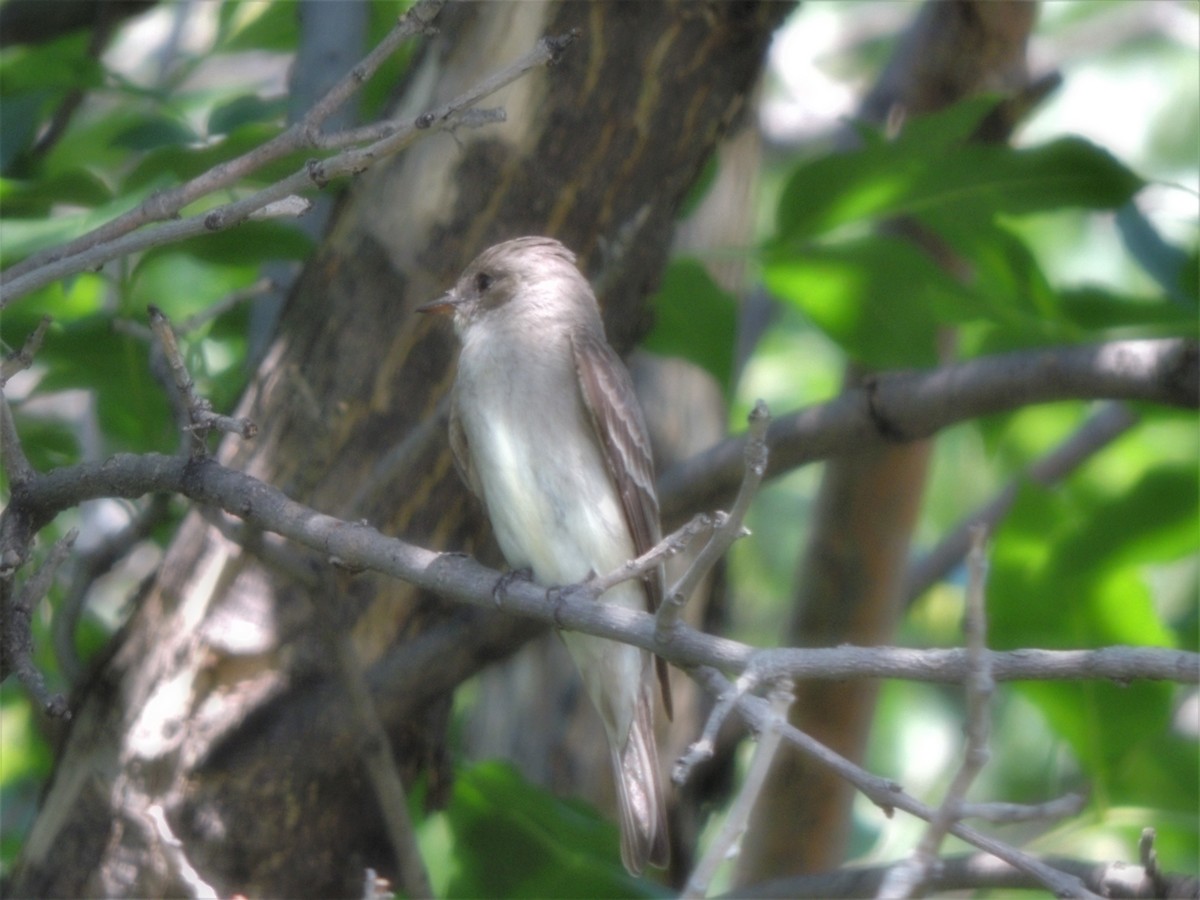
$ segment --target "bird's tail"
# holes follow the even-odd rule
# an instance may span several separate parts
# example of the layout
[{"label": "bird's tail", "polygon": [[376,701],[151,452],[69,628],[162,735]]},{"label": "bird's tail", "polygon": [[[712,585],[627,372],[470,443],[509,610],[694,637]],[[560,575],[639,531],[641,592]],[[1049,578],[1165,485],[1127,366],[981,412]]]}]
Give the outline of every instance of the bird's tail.
[{"label": "bird's tail", "polygon": [[653,721],[653,697],[644,682],[624,748],[610,744],[617,792],[621,831],[621,852],[623,864],[631,874],[638,875],[647,862],[656,867],[666,867],[670,856],[664,795],[661,782]]}]

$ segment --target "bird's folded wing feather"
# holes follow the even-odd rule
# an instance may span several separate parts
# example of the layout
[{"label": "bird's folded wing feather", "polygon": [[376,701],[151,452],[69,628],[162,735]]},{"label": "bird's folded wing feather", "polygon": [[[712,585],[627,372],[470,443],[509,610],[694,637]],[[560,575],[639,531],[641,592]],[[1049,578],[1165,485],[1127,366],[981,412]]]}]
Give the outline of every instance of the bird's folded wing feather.
[{"label": "bird's folded wing feather", "polygon": [[486,513],[486,502],[483,490],[473,463],[466,435],[458,409],[457,398],[451,397],[449,420],[449,440],[456,469],[462,480],[485,507]]},{"label": "bird's folded wing feather", "polygon": [[[636,553],[640,556],[661,541],[661,525],[655,487],[653,461],[648,434],[631,381],[623,364],[603,338],[587,330],[579,329],[572,334],[572,344],[581,394],[606,461],[608,471],[619,494]],[[662,568],[657,566],[643,577],[649,612],[654,613],[662,601],[664,590]],[[672,706],[665,662],[656,656],[655,661],[667,714],[671,716]]]}]

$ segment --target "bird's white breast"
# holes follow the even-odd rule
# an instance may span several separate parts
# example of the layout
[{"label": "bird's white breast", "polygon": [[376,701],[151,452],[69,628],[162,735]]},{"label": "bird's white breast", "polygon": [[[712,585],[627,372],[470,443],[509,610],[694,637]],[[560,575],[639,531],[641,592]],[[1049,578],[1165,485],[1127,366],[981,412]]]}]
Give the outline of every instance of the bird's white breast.
[{"label": "bird's white breast", "polygon": [[531,568],[538,582],[550,586],[580,581],[593,571],[604,575],[634,554],[623,512],[580,395],[571,348],[566,335],[543,340],[538,335],[522,335],[515,341],[464,342],[457,385],[459,413],[497,538],[510,565]]},{"label": "bird's white breast", "polygon": [[[478,341],[465,334],[455,389],[458,413],[495,535],[508,563],[515,568],[530,567],[537,582],[548,587],[580,582],[591,573],[606,574],[636,555],[623,512],[579,390],[571,346],[567,334],[551,336],[513,332],[507,340]],[[622,744],[628,731],[646,658],[639,649],[577,634],[563,635],[607,727]],[[639,582],[627,582],[607,591],[601,601],[644,610],[645,595]],[[629,685],[627,690],[613,693],[613,684]]]}]

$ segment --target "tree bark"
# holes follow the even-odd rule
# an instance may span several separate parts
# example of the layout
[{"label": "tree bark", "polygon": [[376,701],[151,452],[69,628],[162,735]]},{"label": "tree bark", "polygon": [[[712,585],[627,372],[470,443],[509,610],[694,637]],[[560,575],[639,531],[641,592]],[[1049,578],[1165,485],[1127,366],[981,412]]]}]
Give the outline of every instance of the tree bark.
[{"label": "tree bark", "polygon": [[[460,549],[496,561],[478,511],[452,470],[439,403],[450,384],[453,356],[449,333],[411,311],[446,288],[473,254],[495,241],[533,232],[558,237],[577,252],[583,270],[599,280],[610,340],[629,348],[649,324],[643,301],[663,266],[677,207],[725,130],[744,108],[773,28],[791,7],[773,2],[707,4],[502,3],[450,5],[407,77],[398,109],[410,116],[457,94],[547,34],[581,33],[557,65],[514,84],[495,100],[507,110],[506,125],[431,137],[359,178],[288,302],[276,336],[239,408],[261,427],[254,442],[227,442],[220,457],[315,507],[430,546]],[[455,607],[381,578],[332,573],[328,560],[303,556],[268,535],[231,540],[217,516],[191,513],[129,621],[73,703],[74,717],[43,806],[11,882],[13,895],[172,895],[187,892],[188,867],[221,895],[326,896],[359,893],[366,866],[398,878],[360,755],[363,739],[333,673],[331,631],[350,629],[405,782],[422,775],[433,803],[445,795],[450,776],[443,735],[454,686],[537,631],[526,623]],[[399,678],[412,664],[425,664],[417,688]]]}]

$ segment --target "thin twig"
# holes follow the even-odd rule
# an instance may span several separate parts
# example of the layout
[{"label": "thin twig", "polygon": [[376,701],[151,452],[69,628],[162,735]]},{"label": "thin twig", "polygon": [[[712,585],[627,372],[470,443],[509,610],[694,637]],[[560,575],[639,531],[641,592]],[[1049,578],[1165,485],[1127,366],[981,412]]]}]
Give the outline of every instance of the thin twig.
[{"label": "thin twig", "polygon": [[[1140,866],[1113,860],[1103,861],[1056,856],[1038,856],[1039,861],[1052,868],[1076,877],[1090,890],[1104,897],[1147,898],[1197,897],[1197,880],[1194,876],[1176,875],[1163,878],[1173,883],[1159,884]],[[825,900],[832,897],[873,897],[892,865],[844,866],[832,872],[783,878],[751,885],[739,885],[735,893],[722,895],[730,900],[790,897],[799,900]],[[1016,890],[1029,891],[1044,887],[1037,879],[988,853],[977,852],[943,858],[927,885],[932,894],[947,895],[951,892],[975,892],[988,889],[1010,892]]]},{"label": "thin twig", "polygon": [[0,366],[0,388],[4,387],[12,376],[18,372],[28,368],[32,365],[33,360],[43,341],[45,333],[52,321],[52,317],[44,315],[35,328],[27,337],[20,350],[5,356]]},{"label": "thin twig", "polygon": [[781,741],[781,726],[786,725],[788,711],[794,699],[791,682],[780,682],[775,684],[769,694],[770,716],[767,724],[760,734],[757,747],[739,793],[730,807],[720,829],[702,858],[696,865],[681,896],[685,898],[703,898],[720,865],[733,853],[745,830],[751,813],[761,792]]},{"label": "thin twig", "polygon": [[504,68],[487,76],[454,99],[409,121],[396,121],[396,127],[385,136],[365,146],[348,149],[328,159],[311,163],[303,172],[304,177],[321,187],[334,178],[363,172],[380,159],[404,149],[424,132],[434,129],[449,130],[457,126],[462,115],[477,103],[538,67],[557,61],[563,50],[578,38],[580,32],[576,29],[561,36],[545,36],[538,41],[534,48]]},{"label": "thin twig", "polygon": [[310,186],[297,174],[265,188],[242,200],[218,206],[206,212],[128,233],[104,243],[91,245],[77,253],[47,263],[23,275],[9,276],[0,283],[0,310],[19,297],[62,278],[90,270],[97,270],[109,261],[140,251],[231,228],[251,219],[294,217],[298,214],[294,205],[289,203],[275,204]]},{"label": "thin twig", "polygon": [[967,719],[966,728],[967,741],[962,761],[941,803],[935,812],[917,846],[909,857],[891,869],[881,885],[877,896],[886,900],[903,900],[920,894],[937,860],[940,848],[951,825],[961,819],[961,806],[969,789],[990,758],[988,743],[990,728],[988,706],[994,687],[986,645],[985,589],[987,565],[985,545],[987,531],[983,525],[975,525],[972,532],[964,627],[969,664],[969,671],[965,686]]},{"label": "thin twig", "polygon": [[[900,785],[864,770],[793,726],[786,724],[781,727],[782,737],[806,755],[829,768],[856,788],[890,816],[896,808],[929,822],[936,813],[932,808],[903,791]],[[1018,849],[959,822],[950,824],[949,832],[964,841],[989,853],[1027,873],[1060,897],[1097,898],[1078,877],[1056,870],[1042,861]],[[766,701],[747,692],[737,699],[739,712],[753,730],[762,729],[771,719],[772,714]],[[708,692],[723,697],[733,686],[721,673],[710,667],[698,667],[689,672]]]},{"label": "thin twig", "polygon": [[637,578],[656,568],[664,561],[684,552],[697,537],[713,529],[715,524],[714,517],[700,513],[639,557],[625,563],[606,575],[595,577],[581,583],[580,587],[598,596],[620,583]]},{"label": "thin twig", "polygon": [[158,341],[171,372],[175,386],[184,404],[188,421],[187,431],[191,438],[191,456],[196,457],[207,454],[206,438],[209,431],[215,430],[237,434],[246,439],[253,438],[257,433],[257,425],[248,418],[234,418],[213,412],[210,402],[196,393],[195,384],[188,371],[178,344],[175,331],[166,315],[154,305],[148,307],[150,326]]},{"label": "thin twig", "polygon": [[[487,77],[455,99],[398,126],[387,136],[366,146],[347,149],[325,160],[309,162],[290,175],[241,199],[212,208],[202,213],[130,233],[126,230],[117,236],[102,242],[92,241],[70,255],[61,254],[34,269],[6,273],[7,277],[0,285],[0,309],[14,299],[66,276],[97,267],[111,260],[136,251],[202,234],[226,230],[240,224],[262,209],[291,195],[326,186],[333,179],[361,173],[383,158],[399,152],[436,125],[439,130],[451,129],[466,109],[536,68],[554,61],[577,36],[577,30],[559,37],[542,37],[533,49],[509,65]],[[149,220],[164,218],[157,214]]]},{"label": "thin twig", "polygon": [[[240,156],[217,165],[180,186],[151,196],[138,207],[65,244],[41,251],[14,265],[5,272],[6,280],[13,280],[58,261],[78,255],[90,248],[109,243],[151,222],[165,220],[176,215],[186,206],[247,176],[272,161],[315,144],[322,123],[366,82],[403,42],[419,33],[429,33],[432,20],[444,4],[444,0],[420,0],[400,18],[397,24],[373,50],[334,85],[301,119],[274,138]],[[0,305],[9,297],[1,293]]]},{"label": "thin twig", "polygon": [[1086,807],[1087,799],[1083,794],[1071,793],[1044,803],[1034,804],[1024,804],[997,802],[961,803],[959,811],[961,818],[977,818],[994,824],[1033,821],[1046,821],[1059,820],[1076,816]]},{"label": "thin twig", "polygon": [[[28,461],[14,423],[11,410],[6,396],[0,392],[0,459],[5,467],[11,487],[15,488],[34,479],[36,472]],[[5,565],[0,561],[0,566]]]},{"label": "thin twig", "polygon": [[7,598],[0,612],[0,640],[3,644],[0,654],[0,683],[12,671],[47,714],[54,718],[69,719],[70,711],[66,700],[61,694],[53,694],[48,691],[43,677],[33,660],[33,640],[31,628],[33,611],[50,590],[56,573],[70,552],[78,536],[78,530],[72,528],[54,544],[40,567],[26,582],[16,595]]},{"label": "thin twig", "polygon": [[745,445],[743,481],[731,510],[719,523],[687,570],[666,595],[656,617],[656,638],[664,643],[669,642],[685,605],[699,583],[736,540],[748,533],[741,525],[765,473],[769,456],[766,437],[771,417],[766,403],[759,398],[748,418],[748,428]]},{"label": "thin twig", "polygon": [[675,763],[672,770],[672,782],[678,787],[685,785],[695,767],[711,759],[714,754],[718,735],[729,715],[736,707],[739,699],[757,683],[757,675],[749,667],[727,691],[716,694],[716,701],[706,720],[705,726],[700,736]]}]

